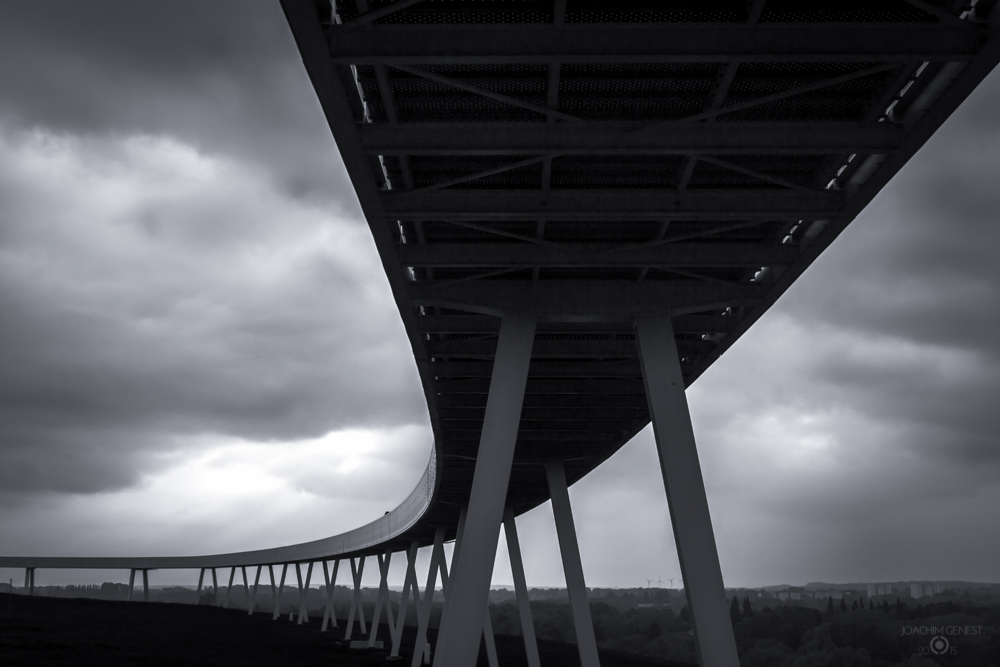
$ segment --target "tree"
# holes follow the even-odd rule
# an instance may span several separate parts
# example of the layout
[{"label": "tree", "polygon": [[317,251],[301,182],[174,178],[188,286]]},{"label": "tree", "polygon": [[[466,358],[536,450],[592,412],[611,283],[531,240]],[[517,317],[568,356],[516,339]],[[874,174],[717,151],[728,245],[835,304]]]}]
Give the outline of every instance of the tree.
[{"label": "tree", "polygon": [[749,596],[745,596],[743,603],[743,616],[746,618],[751,618],[755,615],[748,597]]},{"label": "tree", "polygon": [[734,624],[741,620],[741,616],[740,607],[739,603],[738,596],[734,596],[731,603],[730,608],[730,613],[731,619]]},{"label": "tree", "polygon": [[869,610],[873,610],[873,603],[871,599],[869,597],[868,606]]},{"label": "tree", "polygon": [[828,596],[828,600],[827,609],[828,613],[834,613],[835,610],[833,601],[832,600],[832,596]]},{"label": "tree", "polygon": [[840,606],[840,611],[845,612],[847,611],[846,599],[842,598],[841,597]]},{"label": "tree", "polygon": [[859,608],[858,600],[854,600],[852,603],[851,609],[854,611],[858,610]]}]

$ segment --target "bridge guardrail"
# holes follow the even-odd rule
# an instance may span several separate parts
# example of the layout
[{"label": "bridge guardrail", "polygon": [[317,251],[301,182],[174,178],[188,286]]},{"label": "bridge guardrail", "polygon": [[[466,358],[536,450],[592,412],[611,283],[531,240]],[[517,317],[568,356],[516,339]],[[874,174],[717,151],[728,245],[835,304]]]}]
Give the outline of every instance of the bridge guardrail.
[{"label": "bridge guardrail", "polygon": [[232,567],[315,561],[361,553],[401,535],[417,523],[430,506],[436,484],[437,468],[436,448],[432,447],[431,455],[421,479],[406,499],[390,512],[367,524],[341,534],[309,542],[267,549],[200,556],[120,557],[68,557],[6,556],[0,557],[0,567],[52,569],[186,569]]}]

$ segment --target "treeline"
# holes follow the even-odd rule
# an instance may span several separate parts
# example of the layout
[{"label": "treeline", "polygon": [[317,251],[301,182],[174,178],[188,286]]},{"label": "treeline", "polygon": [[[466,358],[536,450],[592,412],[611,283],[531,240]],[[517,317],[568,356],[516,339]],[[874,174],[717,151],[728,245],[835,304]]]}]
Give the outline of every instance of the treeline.
[{"label": "treeline", "polygon": [[[914,601],[866,600],[864,605],[831,599],[761,607],[747,596],[730,598],[730,615],[743,667],[932,667],[951,664],[966,667],[996,667],[1000,653],[1000,596],[994,591],[971,591],[954,599],[919,604]],[[590,604],[597,642],[603,648],[692,663],[697,661],[687,608],[679,591],[605,592]],[[537,638],[544,640],[575,643],[574,624],[564,591],[545,590],[546,599],[530,601]],[[113,600],[127,600],[127,584],[107,583],[97,586],[38,586],[35,594],[56,597],[86,597]],[[488,607],[496,634],[522,635],[520,619],[514,595],[497,595]],[[203,588],[200,597],[194,589],[185,587],[150,588],[150,601],[215,604],[215,589]],[[342,627],[350,606],[352,590],[342,585],[334,588],[334,606]],[[309,589],[308,604],[310,616],[321,617],[326,600],[325,587]],[[279,602],[282,616],[299,609],[298,590],[287,585]],[[272,613],[271,585],[261,585],[255,605],[256,611]],[[362,589],[366,620],[372,619],[376,588]],[[233,587],[229,607],[247,609],[242,585]],[[436,594],[430,625],[437,628],[441,611],[441,591]],[[417,616],[411,599],[404,623],[415,626]],[[947,653],[931,653],[945,644],[930,643],[940,634],[947,640]],[[400,593],[392,590],[393,610],[397,611]],[[142,586],[136,586],[132,599],[142,599]],[[226,588],[220,585],[219,601],[225,603]]]},{"label": "treeline", "polygon": [[[796,604],[757,608],[747,597],[730,599],[731,616],[742,667],[934,667],[938,665],[961,665],[965,667],[996,667],[1000,653],[1000,598],[995,594],[969,595],[960,600],[920,604],[902,602],[872,601],[871,607],[834,604],[832,610],[823,611]],[[697,663],[693,637],[686,607],[677,612],[670,608],[630,607],[619,608],[601,600],[590,604],[598,645],[604,647],[648,656]],[[535,630],[540,639],[575,642],[573,624],[568,605],[555,602],[531,602]],[[522,634],[516,605],[505,603],[491,606],[491,617],[497,633]],[[938,634],[947,640],[931,644]]]}]

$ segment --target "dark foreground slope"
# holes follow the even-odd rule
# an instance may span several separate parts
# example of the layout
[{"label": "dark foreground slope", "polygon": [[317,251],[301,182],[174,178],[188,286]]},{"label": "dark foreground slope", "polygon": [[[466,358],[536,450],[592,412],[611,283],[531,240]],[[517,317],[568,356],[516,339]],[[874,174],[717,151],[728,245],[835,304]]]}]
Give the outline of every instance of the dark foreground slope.
[{"label": "dark foreground slope", "polygon": [[[319,633],[320,620],[316,618],[300,627],[285,620],[271,621],[270,614],[260,613],[250,616],[241,611],[191,605],[12,596],[11,617],[7,616],[8,595],[0,595],[0,665],[211,665],[228,664],[273,666],[286,664],[385,665],[387,652],[352,651],[341,642],[343,631]],[[541,661],[547,667],[579,665],[575,645],[544,641],[540,643]],[[683,664],[602,651],[601,660],[603,667],[679,667]],[[496,636],[500,663],[505,667],[526,665],[522,639],[510,636]],[[406,627],[403,646],[412,646],[415,629]],[[479,665],[486,665],[485,655],[481,653]],[[388,634],[383,624],[380,639]],[[409,665],[408,653],[402,664]]]}]

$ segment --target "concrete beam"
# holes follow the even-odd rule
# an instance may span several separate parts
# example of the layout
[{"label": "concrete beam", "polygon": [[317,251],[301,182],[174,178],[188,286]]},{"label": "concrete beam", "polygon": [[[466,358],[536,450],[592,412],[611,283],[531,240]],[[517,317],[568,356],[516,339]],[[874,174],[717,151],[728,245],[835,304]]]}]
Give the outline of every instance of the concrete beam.
[{"label": "concrete beam", "polygon": [[370,155],[448,156],[483,155],[513,156],[566,155],[678,155],[725,154],[807,155],[892,152],[899,143],[901,130],[891,123],[815,122],[745,122],[715,125],[703,124],[661,125],[640,134],[633,132],[647,126],[634,123],[552,123],[507,123],[411,123],[397,125],[365,123],[359,129],[363,150]]},{"label": "concrete beam", "polygon": [[399,260],[401,264],[414,267],[563,267],[612,268],[642,266],[656,267],[725,268],[755,268],[791,265],[799,256],[798,248],[792,245],[767,246],[749,243],[710,243],[679,242],[598,249],[581,246],[563,246],[551,244],[516,243],[463,243],[405,244],[398,247]]},{"label": "concrete beam", "polygon": [[623,219],[747,220],[756,218],[773,219],[824,219],[836,216],[845,203],[845,193],[835,191],[799,192],[777,189],[686,190],[678,192],[670,190],[554,190],[544,193],[539,190],[484,190],[470,189],[421,192],[385,191],[380,196],[385,216],[391,219],[434,219],[485,220],[535,219],[606,220],[614,216]]},{"label": "concrete beam", "polygon": [[637,316],[669,313],[675,315],[720,311],[728,307],[751,305],[762,295],[761,285],[756,283],[736,284],[690,280],[668,281],[647,281],[638,285],[632,281],[543,281],[535,285],[528,281],[470,281],[448,284],[413,283],[409,288],[412,305],[430,307],[437,306],[484,314],[496,314],[513,309],[531,313],[541,320],[577,322],[610,321],[627,321]]},{"label": "concrete beam", "polygon": [[735,60],[750,62],[884,62],[963,61],[973,59],[981,44],[981,37],[960,28],[929,23],[885,25],[813,23],[740,25],[736,24],[606,24],[565,27],[543,24],[413,24],[373,26],[371,30],[330,30],[327,37],[330,62],[341,64],[417,64],[612,63],[720,63]]}]

